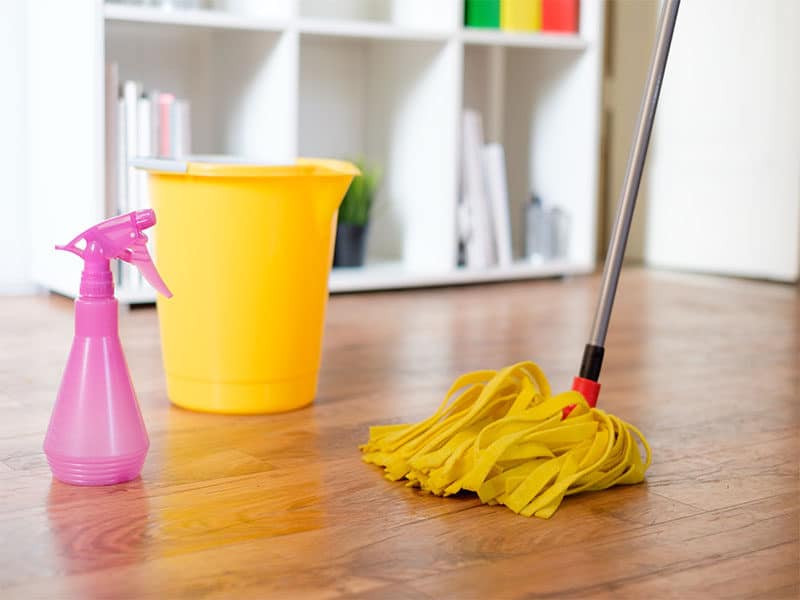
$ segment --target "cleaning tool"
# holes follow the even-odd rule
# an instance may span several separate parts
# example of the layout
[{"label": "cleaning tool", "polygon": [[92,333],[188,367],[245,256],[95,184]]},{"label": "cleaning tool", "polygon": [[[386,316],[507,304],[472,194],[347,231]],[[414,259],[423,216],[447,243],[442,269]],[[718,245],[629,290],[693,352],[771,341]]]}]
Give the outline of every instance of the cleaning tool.
[{"label": "cleaning tool", "polygon": [[600,295],[590,339],[586,346],[580,370],[570,391],[552,395],[550,385],[540,368],[532,362],[522,362],[499,370],[477,371],[457,378],[437,411],[429,418],[415,424],[396,424],[371,427],[368,442],[361,447],[364,461],[383,467],[388,480],[401,480],[436,495],[447,496],[465,490],[476,492],[483,503],[502,504],[522,515],[550,518],[566,495],[605,489],[614,485],[641,483],[651,462],[651,451],[644,437],[634,426],[596,407],[605,340],[667,58],[680,0],[665,0],[613,232],[603,272]]},{"label": "cleaning tool", "polygon": [[281,166],[194,159],[183,160],[137,159],[132,163],[149,171],[150,197],[160,219],[155,241],[159,267],[176,296],[168,302],[157,299],[168,396],[174,404],[191,410],[232,414],[254,414],[286,411],[311,404],[316,392],[338,207],[358,169],[350,163],[332,160],[308,159]]},{"label": "cleaning tool", "polygon": [[118,304],[109,260],[118,259],[137,266],[144,278],[160,293],[167,297],[172,296],[153,264],[146,245],[148,239],[143,232],[156,223],[154,210],[140,210],[108,219],[86,230],[67,244],[56,248],[74,253],[84,260],[79,296],[75,302],[75,335],[44,442],[44,450],[54,476],[63,482],[78,485],[107,485],[131,480],[139,475],[149,447],[148,438],[119,338],[118,325]]}]

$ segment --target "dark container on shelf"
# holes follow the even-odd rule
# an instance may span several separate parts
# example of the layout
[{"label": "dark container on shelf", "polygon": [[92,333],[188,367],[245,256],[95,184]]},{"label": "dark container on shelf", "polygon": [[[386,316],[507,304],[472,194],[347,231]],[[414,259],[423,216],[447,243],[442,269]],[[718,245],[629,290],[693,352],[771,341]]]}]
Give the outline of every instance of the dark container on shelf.
[{"label": "dark container on shelf", "polygon": [[333,265],[335,267],[358,267],[363,266],[365,258],[367,233],[367,225],[359,225],[339,222],[337,226]]}]

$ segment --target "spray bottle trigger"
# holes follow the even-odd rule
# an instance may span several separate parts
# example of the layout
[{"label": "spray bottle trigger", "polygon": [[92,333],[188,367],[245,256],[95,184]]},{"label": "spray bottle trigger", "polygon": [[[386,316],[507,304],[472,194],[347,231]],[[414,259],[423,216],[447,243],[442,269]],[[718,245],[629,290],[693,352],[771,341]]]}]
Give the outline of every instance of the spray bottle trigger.
[{"label": "spray bottle trigger", "polygon": [[157,291],[169,299],[173,295],[159,274],[145,245],[147,240],[146,236],[140,234],[139,242],[134,245],[127,257],[123,259],[137,267],[147,282]]}]

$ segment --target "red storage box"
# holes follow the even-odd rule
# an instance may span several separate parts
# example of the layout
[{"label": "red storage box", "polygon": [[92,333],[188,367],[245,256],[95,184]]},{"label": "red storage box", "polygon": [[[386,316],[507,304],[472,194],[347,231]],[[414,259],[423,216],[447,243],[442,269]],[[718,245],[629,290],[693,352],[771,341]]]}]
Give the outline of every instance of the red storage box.
[{"label": "red storage box", "polygon": [[542,31],[556,32],[577,33],[578,29],[579,0],[542,0]]}]

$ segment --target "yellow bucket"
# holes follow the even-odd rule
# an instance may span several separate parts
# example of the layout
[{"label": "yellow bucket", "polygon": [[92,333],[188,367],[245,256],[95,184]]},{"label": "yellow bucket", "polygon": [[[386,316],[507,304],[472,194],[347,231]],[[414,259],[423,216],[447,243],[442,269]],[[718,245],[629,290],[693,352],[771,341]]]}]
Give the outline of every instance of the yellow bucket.
[{"label": "yellow bucket", "polygon": [[151,201],[157,215],[155,248],[157,268],[175,296],[168,301],[157,299],[162,346],[169,398],[174,404],[191,410],[233,414],[254,414],[287,411],[311,404],[316,392],[337,210],[353,177],[359,173],[354,165],[341,161],[304,159],[291,166],[266,166],[247,164],[140,159],[134,164],[149,171]]}]

